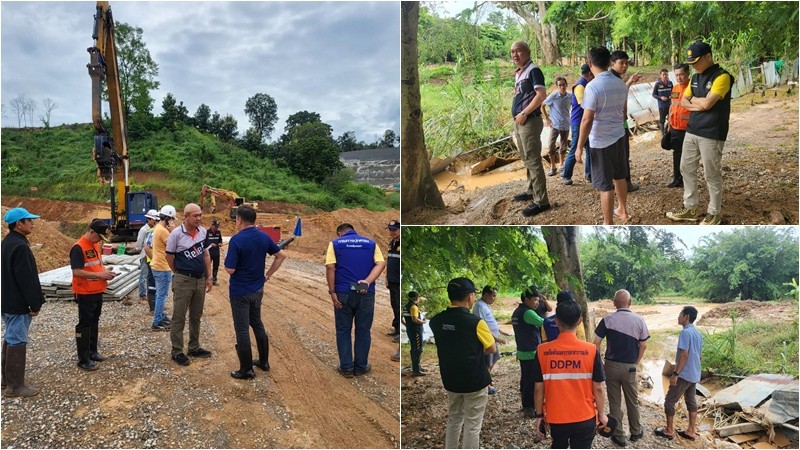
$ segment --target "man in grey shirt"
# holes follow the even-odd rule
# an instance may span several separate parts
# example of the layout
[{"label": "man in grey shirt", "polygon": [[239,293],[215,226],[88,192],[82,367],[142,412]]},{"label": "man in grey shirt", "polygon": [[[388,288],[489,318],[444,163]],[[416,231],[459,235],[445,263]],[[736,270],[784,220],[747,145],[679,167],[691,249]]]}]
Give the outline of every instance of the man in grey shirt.
[{"label": "man in grey shirt", "polygon": [[[625,83],[608,71],[611,57],[609,50],[604,47],[595,47],[589,51],[590,68],[595,77],[586,87],[582,106],[584,110],[576,154],[576,161],[583,164],[583,147],[588,139],[593,187],[600,192],[600,196],[604,225],[613,225],[614,214],[625,222],[630,219],[626,208],[628,167],[625,146],[626,135],[623,126],[626,115],[628,90]],[[617,209],[613,209],[615,191],[619,203]]]},{"label": "man in grey shirt", "polygon": [[[664,406],[667,423],[666,427],[660,427],[655,430],[655,435],[672,441],[676,432],[683,438],[693,442],[697,436],[696,424],[698,407],[695,394],[697,384],[701,378],[702,336],[693,324],[697,317],[698,311],[693,306],[685,306],[678,317],[678,322],[683,328],[679,337],[676,355],[676,366],[670,377],[670,386],[665,398]],[[675,405],[682,395],[684,397],[689,417],[689,423],[686,430],[674,430]]]}]

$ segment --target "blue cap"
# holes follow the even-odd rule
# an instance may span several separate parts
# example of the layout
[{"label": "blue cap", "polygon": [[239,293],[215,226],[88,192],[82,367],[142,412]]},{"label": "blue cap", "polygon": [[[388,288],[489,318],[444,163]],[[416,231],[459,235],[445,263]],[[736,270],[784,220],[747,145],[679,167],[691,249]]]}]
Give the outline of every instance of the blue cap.
[{"label": "blue cap", "polygon": [[19,207],[10,210],[6,213],[4,217],[4,221],[9,224],[15,223],[20,220],[25,219],[35,219],[40,218],[40,216],[29,213],[26,209]]}]

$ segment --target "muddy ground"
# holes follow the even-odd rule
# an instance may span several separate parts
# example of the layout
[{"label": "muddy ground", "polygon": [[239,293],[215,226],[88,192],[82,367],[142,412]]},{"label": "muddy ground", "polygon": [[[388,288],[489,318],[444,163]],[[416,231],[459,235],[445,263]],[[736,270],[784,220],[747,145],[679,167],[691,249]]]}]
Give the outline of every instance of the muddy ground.
[{"label": "muddy ground", "polygon": [[[425,344],[421,363],[429,372],[428,376],[418,378],[410,376],[408,345],[403,347],[402,390],[402,448],[443,448],[447,413],[447,395],[442,385],[434,344]],[[551,442],[548,437],[541,441],[533,427],[533,421],[522,416],[519,392],[519,365],[511,352],[515,349],[513,337],[509,337],[509,345],[501,346],[501,358],[492,372],[493,384],[499,391],[489,397],[481,434],[481,448],[550,448]],[[720,441],[713,433],[713,420],[700,420],[701,439],[693,442],[680,438],[668,441],[656,436],[653,431],[656,427],[664,425],[663,394],[639,384],[641,422],[645,432],[645,437],[630,448],[731,448],[732,443]],[[651,333],[655,333],[665,343],[651,343],[646,353],[641,378],[648,374],[662,382],[660,375],[664,359],[673,360],[677,337],[664,333],[670,330],[678,332],[677,316],[683,304],[634,305],[631,310],[644,317]],[[699,317],[706,320],[706,325],[700,328],[721,330],[731,325],[715,321],[724,318],[731,305],[698,304]],[[513,333],[509,317],[518,302],[515,298],[499,297],[493,308],[503,331]],[[594,323],[615,310],[610,299],[589,303],[591,317]],[[776,311],[776,320],[785,320],[797,315],[797,307],[792,302],[771,304]],[[736,302],[743,314],[758,314],[762,307],[749,302]],[[610,440],[597,436],[592,448],[621,448]],[[688,422],[684,406],[680,406],[676,418],[676,426],[683,429]],[[713,392],[728,385],[716,378],[703,380]],[[626,431],[628,420],[624,420]]]},{"label": "muddy ground", "polygon": [[[729,136],[723,152],[723,224],[798,224],[798,102],[796,94],[786,96],[786,86],[767,91],[763,98],[760,93],[746,95],[733,101]],[[547,189],[552,209],[529,219],[520,213],[528,205],[523,202],[513,202],[510,197],[526,190],[525,169],[518,165],[499,169],[474,177],[456,177],[459,185],[449,184],[455,176],[444,174],[436,177],[446,206],[444,211],[423,209],[404,214],[404,224],[603,224],[598,194],[583,177],[583,166],[577,164],[572,186],[561,185],[560,176],[547,177]],[[628,206],[632,219],[629,224],[671,224],[665,212],[682,208],[682,188],[666,188],[672,177],[672,153],[660,148],[660,135],[657,130],[634,135],[631,145],[631,170],[634,181],[640,184],[640,190],[628,195]],[[704,179],[700,170],[700,212],[705,213],[708,197]],[[468,172],[469,167],[460,167],[456,173]],[[472,185],[487,185],[476,189]]]},{"label": "muddy ground", "polygon": [[[191,365],[182,368],[170,360],[170,334],[150,331],[151,318],[146,304],[124,306],[117,302],[104,303],[100,324],[100,352],[109,358],[98,371],[86,373],[77,368],[73,335],[78,312],[74,303],[48,303],[33,321],[28,351],[27,382],[42,390],[38,396],[28,399],[2,398],[2,448],[395,448],[399,447],[400,417],[398,364],[388,358],[398,348],[385,333],[391,327],[392,314],[383,278],[378,283],[370,362],[374,369],[367,375],[347,380],[338,374],[333,313],[325,280],[324,251],[339,222],[350,221],[364,234],[380,242],[389,241],[384,225],[400,215],[396,210],[378,213],[361,210],[345,210],[303,216],[303,237],[287,249],[288,259],[266,286],[262,316],[270,337],[270,373],[258,371],[255,380],[243,381],[232,379],[228,373],[238,367],[228,293],[228,275],[221,269],[219,283],[206,297],[200,344],[214,353],[211,359],[193,359]],[[31,239],[41,271],[67,265],[69,248],[76,238],[62,234],[62,229],[82,229],[105,205],[3,197],[3,210],[20,204],[44,218],[36,223]],[[291,233],[295,218],[293,214],[258,214],[262,225],[282,225],[284,238]],[[230,236],[234,229],[224,210],[214,215],[222,221],[223,235]]]}]

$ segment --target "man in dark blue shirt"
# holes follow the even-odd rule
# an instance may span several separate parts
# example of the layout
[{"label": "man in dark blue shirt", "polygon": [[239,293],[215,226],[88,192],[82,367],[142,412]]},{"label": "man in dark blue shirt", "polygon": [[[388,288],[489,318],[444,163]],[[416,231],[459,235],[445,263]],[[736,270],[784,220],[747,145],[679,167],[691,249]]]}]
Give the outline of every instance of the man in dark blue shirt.
[{"label": "man in dark blue shirt", "polygon": [[219,226],[220,225],[218,220],[214,219],[211,223],[211,227],[208,231],[206,237],[205,246],[208,250],[212,263],[212,269],[213,285],[218,285],[217,278],[220,260],[220,248],[222,244],[222,235]]},{"label": "man in dark blue shirt", "polygon": [[671,99],[673,84],[669,79],[669,73],[667,69],[661,69],[660,74],[660,79],[654,83],[652,95],[657,101],[659,112],[659,128],[661,131],[662,137],[665,132],[665,123],[668,116],[671,104]]},{"label": "man in dark blue shirt", "polygon": [[[267,372],[270,368],[268,360],[269,350],[268,336],[261,318],[261,305],[265,284],[280,267],[286,257],[279,246],[266,234],[255,228],[256,212],[250,205],[243,205],[238,208],[236,222],[239,232],[231,237],[225,263],[225,269],[230,275],[229,293],[236,337],[236,349],[240,364],[240,369],[231,373],[232,377],[239,379],[250,379],[255,377],[253,370],[254,365]],[[253,361],[248,325],[252,327],[260,357],[257,361]],[[275,258],[265,275],[266,255],[273,255]]]}]

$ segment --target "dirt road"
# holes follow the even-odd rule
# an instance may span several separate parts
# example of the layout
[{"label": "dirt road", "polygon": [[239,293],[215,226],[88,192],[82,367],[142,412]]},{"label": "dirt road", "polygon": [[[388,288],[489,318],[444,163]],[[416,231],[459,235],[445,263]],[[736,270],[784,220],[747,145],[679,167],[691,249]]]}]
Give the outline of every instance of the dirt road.
[{"label": "dirt road", "polygon": [[[352,379],[345,379],[336,372],[337,363],[333,311],[327,292],[322,248],[311,244],[325,241],[334,230],[327,228],[304,227],[304,243],[287,249],[289,258],[266,286],[262,315],[269,334],[271,372],[257,371],[256,380],[242,381],[231,378],[228,373],[238,367],[228,295],[228,275],[220,271],[220,284],[207,295],[201,331],[201,345],[215,353],[211,359],[193,359],[189,367],[180,367],[170,360],[170,334],[151,331],[147,305],[124,306],[119,303],[105,303],[100,325],[100,351],[110,358],[96,372],[86,373],[76,367],[74,332],[77,310],[73,303],[47,303],[32,325],[28,357],[28,382],[41,389],[41,394],[31,399],[2,398],[2,447],[231,448],[395,448],[399,447],[400,417],[398,364],[388,358],[397,348],[385,334],[390,328],[392,316],[388,294],[381,278],[378,283],[370,360],[372,373]],[[385,241],[385,224],[399,213],[360,213],[360,230],[369,229],[379,242]],[[354,216],[352,211],[330,213],[324,218],[310,218],[309,222],[341,220],[337,215]],[[49,229],[43,220],[34,233]]]},{"label": "dirt road", "polygon": [[[766,98],[753,94],[734,100],[730,123],[730,132],[723,154],[723,224],[798,224],[798,107],[796,95],[786,97],[784,88],[768,91]],[[520,166],[517,170],[503,168],[459,182],[463,185],[485,186],[477,189],[448,187],[443,195],[446,211],[420,210],[404,214],[404,224],[602,224],[598,193],[583,178],[583,166],[578,165],[572,186],[562,186],[559,176],[547,177],[547,191],[553,209],[532,218],[523,217],[521,211],[527,204],[512,201],[511,197],[525,190],[524,168]],[[631,170],[634,181],[640,184],[640,190],[628,196],[628,205],[632,218],[631,224],[672,224],[665,216],[666,211],[681,208],[683,190],[664,186],[671,180],[672,152],[660,149],[658,131],[634,136],[631,146]],[[700,170],[700,212],[704,213],[709,198],[704,179]],[[445,176],[439,182],[440,190],[445,190],[453,176]]]}]

